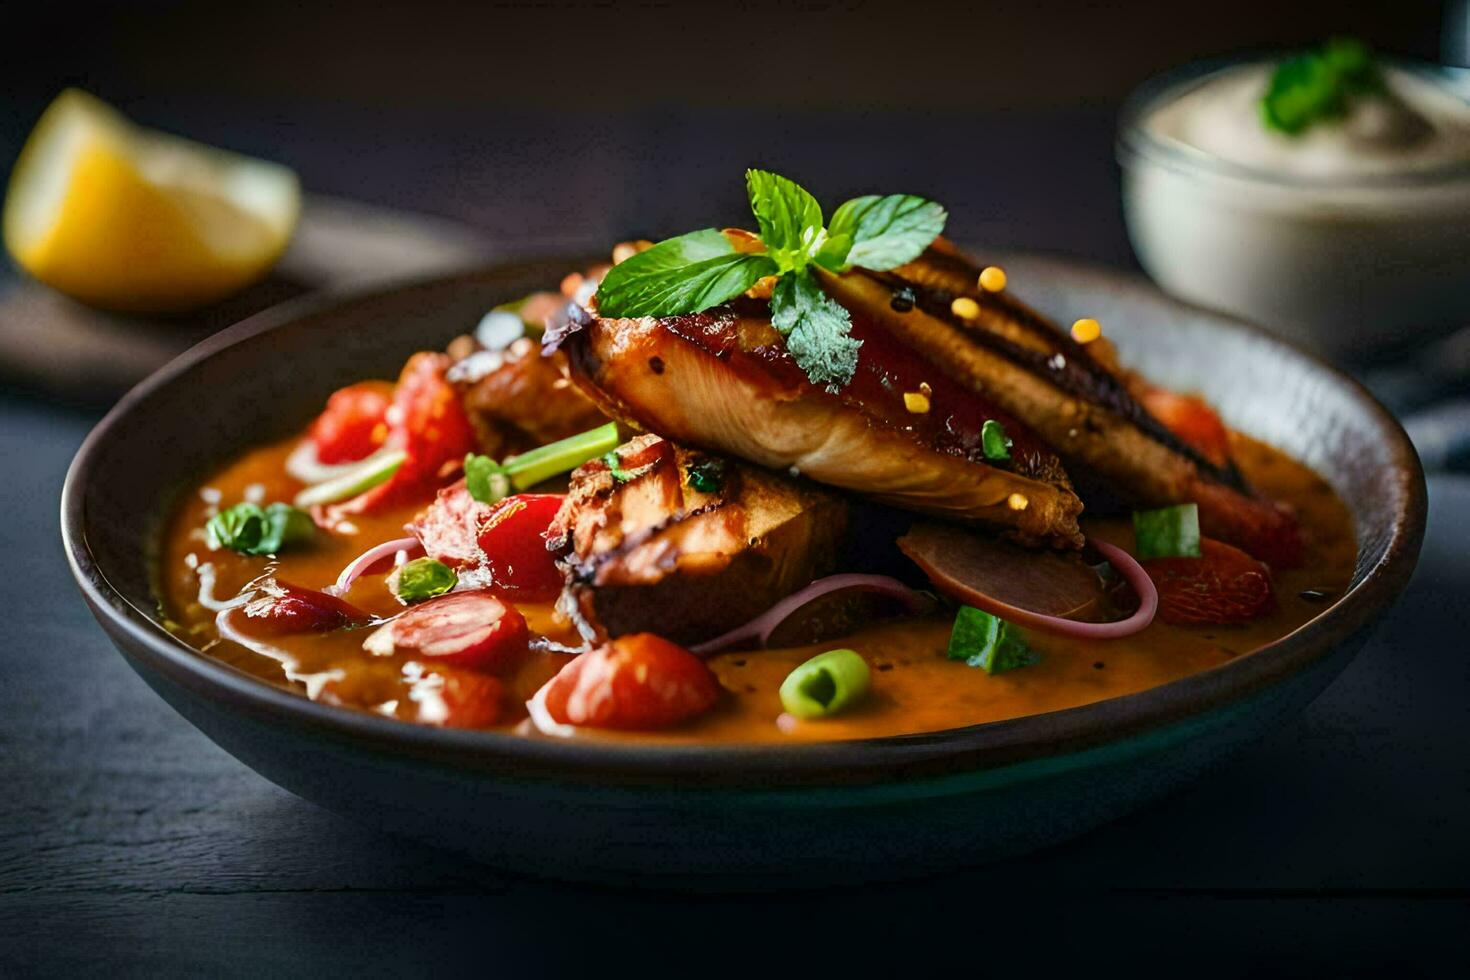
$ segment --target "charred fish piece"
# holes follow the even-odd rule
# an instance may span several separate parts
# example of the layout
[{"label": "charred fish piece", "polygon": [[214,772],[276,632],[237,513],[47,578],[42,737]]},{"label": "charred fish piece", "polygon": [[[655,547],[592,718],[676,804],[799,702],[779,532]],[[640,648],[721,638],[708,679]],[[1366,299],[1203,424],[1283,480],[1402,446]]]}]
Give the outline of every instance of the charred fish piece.
[{"label": "charred fish piece", "polygon": [[548,546],[556,552],[567,583],[558,606],[593,643],[629,633],[654,632],[682,644],[693,644],[743,625],[788,595],[830,571],[848,526],[848,507],[841,498],[789,477],[685,448],[651,434],[636,437],[617,451],[617,469],[599,458],[573,472],[569,492],[548,533]]},{"label": "charred fish piece", "polygon": [[[862,343],[855,377],[839,390],[813,384],[788,354],[764,300],[744,297],[702,313],[660,318],[603,319],[575,307],[568,311],[570,321],[549,335],[566,352],[572,375],[605,413],[633,427],[688,445],[796,474],[895,506],[1002,530],[1022,544],[1072,549],[1081,546],[1077,518],[1082,508],[1055,453],[1020,420],[972,388],[953,380],[934,360],[899,340],[860,307],[852,315],[852,336]],[[1003,437],[986,451],[986,424]]]}]

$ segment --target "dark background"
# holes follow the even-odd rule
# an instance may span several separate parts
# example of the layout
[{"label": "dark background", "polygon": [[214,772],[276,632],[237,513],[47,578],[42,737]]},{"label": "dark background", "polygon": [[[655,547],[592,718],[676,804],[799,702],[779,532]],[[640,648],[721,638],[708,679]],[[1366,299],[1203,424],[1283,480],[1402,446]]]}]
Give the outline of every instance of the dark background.
[{"label": "dark background", "polygon": [[[96,414],[14,389],[0,390],[0,605],[14,616],[0,646],[0,974],[398,974],[467,967],[479,973],[784,972],[942,971],[955,953],[964,972],[1077,972],[1432,976],[1461,969],[1470,919],[1470,775],[1464,749],[1470,699],[1463,527],[1470,516],[1470,480],[1431,479],[1431,535],[1415,583],[1376,641],[1302,717],[1189,791],[1081,840],[1030,858],[910,884],[773,896],[709,897],[613,892],[524,881],[358,828],[271,787],[196,733],[131,675],[85,612],[61,560],[55,513],[62,472]],[[1128,267],[1112,145],[1117,109],[1135,84],[1184,62],[1356,33],[1386,51],[1433,59],[1439,53],[1442,6],[1428,3],[727,3],[294,4],[12,3],[0,15],[0,167],[7,166],[43,107],[65,84],[82,85],[144,123],[292,165],[307,189],[435,214],[473,225],[510,251],[599,247],[637,233],[654,237],[743,216],[743,168],[762,164],[804,181],[827,203],[869,191],[925,193],[948,206],[955,239],[1062,252]]]},{"label": "dark background", "polygon": [[1065,3],[1061,2],[732,2],[716,4],[547,2],[378,4],[365,2],[195,4],[134,2],[82,5],[54,2],[11,2],[1,31],[0,159],[9,161],[46,103],[67,83],[85,87],[144,123],[291,165],[308,189],[451,216],[537,250],[604,244],[639,233],[655,237],[743,214],[742,169],[762,165],[806,182],[824,202],[878,190],[928,194],[949,207],[951,236],[1129,262],[1115,188],[1112,135],[1116,111],[1130,90],[1152,75],[1191,60],[1314,43],[1335,32],[1361,35],[1386,52],[1437,58],[1443,6],[1424,2]]}]

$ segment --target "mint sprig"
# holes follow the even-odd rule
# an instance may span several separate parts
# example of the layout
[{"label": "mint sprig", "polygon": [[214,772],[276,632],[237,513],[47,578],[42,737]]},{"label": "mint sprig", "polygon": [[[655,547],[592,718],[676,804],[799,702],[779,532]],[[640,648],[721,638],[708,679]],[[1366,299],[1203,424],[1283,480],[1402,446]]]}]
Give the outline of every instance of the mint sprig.
[{"label": "mint sprig", "polygon": [[771,295],[771,321],[786,340],[787,350],[813,383],[842,386],[852,379],[861,342],[850,337],[851,321],[846,309],[826,295],[811,266],[840,274],[855,265],[882,271],[916,259],[942,231],[947,215],[940,205],[912,195],[866,196],[846,202],[835,211],[830,227],[824,227],[822,211],[816,199],[796,182],[768,171],[753,169],[746,172],[747,193],[765,252],[737,251],[730,239],[715,229],[704,229],[664,241],[610,269],[597,291],[598,312],[605,317],[661,317],[700,312],[739,296],[764,277],[780,277]]}]

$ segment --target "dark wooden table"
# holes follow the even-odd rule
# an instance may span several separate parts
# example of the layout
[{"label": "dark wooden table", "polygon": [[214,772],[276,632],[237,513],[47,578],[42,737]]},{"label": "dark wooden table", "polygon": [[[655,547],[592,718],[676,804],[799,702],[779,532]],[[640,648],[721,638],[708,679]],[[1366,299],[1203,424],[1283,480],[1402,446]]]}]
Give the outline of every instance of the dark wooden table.
[{"label": "dark wooden table", "polygon": [[[0,605],[7,617],[0,662],[0,974],[236,975],[446,972],[569,974],[574,969],[696,973],[712,968],[852,972],[849,964],[933,972],[949,952],[972,973],[1063,963],[1091,970],[1435,975],[1462,958],[1470,915],[1470,655],[1470,479],[1433,479],[1429,541],[1410,591],[1361,658],[1299,718],[1183,793],[1076,842],[1025,859],[908,884],[759,896],[696,896],[598,890],[516,878],[422,846],[383,837],[296,799],[250,772],[177,717],[131,673],[88,616],[64,566],[55,518],[62,473],[96,414],[13,390],[0,394]],[[718,214],[739,218],[739,169],[749,158],[811,181],[824,199],[856,190],[914,188],[951,205],[958,237],[1061,250],[1126,264],[1105,112],[976,120],[910,118],[720,119],[718,132],[683,116],[651,116],[597,124],[592,137],[602,156],[529,165],[484,136],[447,135],[413,162],[439,192],[383,179],[382,162],[329,177],[328,160],[352,159],[352,138],[283,152],[317,188],[464,217],[507,242],[522,227],[540,249],[604,242],[626,231],[673,232]],[[522,133],[521,149],[556,145],[589,121],[571,118]]]}]

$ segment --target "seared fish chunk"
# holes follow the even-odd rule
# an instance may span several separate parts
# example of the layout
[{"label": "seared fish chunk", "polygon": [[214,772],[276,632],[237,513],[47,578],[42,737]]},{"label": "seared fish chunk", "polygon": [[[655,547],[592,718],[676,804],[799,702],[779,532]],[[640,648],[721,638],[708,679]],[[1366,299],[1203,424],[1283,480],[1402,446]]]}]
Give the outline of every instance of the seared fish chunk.
[{"label": "seared fish chunk", "polygon": [[[1300,562],[1302,543],[1295,520],[1285,508],[1252,492],[1228,457],[1205,451],[1168,427],[1144,407],[1153,388],[1144,379],[1118,368],[1112,347],[1105,339],[1082,345],[1053,322],[1005,292],[988,292],[978,286],[980,267],[941,242],[912,263],[882,274],[856,268],[843,276],[822,275],[825,288],[849,310],[862,310],[910,348],[946,365],[957,380],[1013,413],[1057,451],[1077,485],[1103,489],[1112,497],[1134,507],[1154,507],[1186,502],[1198,502],[1203,533],[1231,542],[1272,563],[1287,566]],[[892,307],[892,296],[900,288],[915,299],[912,308],[900,312]],[[966,317],[955,313],[955,299],[970,300]]]},{"label": "seared fish chunk", "polygon": [[498,458],[562,439],[603,424],[607,419],[567,376],[565,356],[553,353],[543,357],[539,344],[529,338],[519,338],[502,350],[481,349],[471,337],[461,337],[449,346],[451,356],[459,355],[446,376],[459,393],[482,452]]},{"label": "seared fish chunk", "polygon": [[588,462],[573,473],[569,492],[547,535],[566,576],[566,586],[558,605],[590,642],[647,630],[686,645],[711,638],[749,621],[789,594],[829,572],[847,527],[847,506],[840,498],[788,477],[680,447],[655,435],[641,435],[619,449],[616,471],[605,459]]},{"label": "seared fish chunk", "polygon": [[[950,378],[947,367],[900,342],[881,322],[860,309],[853,311],[852,335],[861,342],[856,375],[838,390],[812,384],[787,352],[764,301],[745,297],[705,313],[663,318],[607,319],[585,314],[559,339],[574,377],[607,414],[631,426],[689,445],[741,458],[761,466],[797,472],[817,482],[857,492],[883,503],[1004,530],[1022,543],[1067,548],[1081,546],[1077,517],[1082,508],[1055,454],[1014,416],[982,394]],[[996,422],[1012,442],[1008,454],[984,451],[985,422]]]}]

